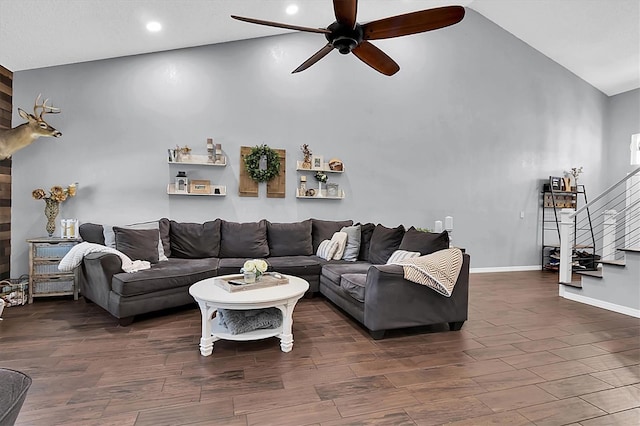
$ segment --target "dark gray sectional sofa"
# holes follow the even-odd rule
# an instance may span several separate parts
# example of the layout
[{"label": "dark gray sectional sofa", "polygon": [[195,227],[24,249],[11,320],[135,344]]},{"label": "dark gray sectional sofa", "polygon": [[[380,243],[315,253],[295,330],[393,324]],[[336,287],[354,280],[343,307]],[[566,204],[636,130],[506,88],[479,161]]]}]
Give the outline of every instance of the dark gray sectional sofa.
[{"label": "dark gray sectional sofa", "polygon": [[[320,293],[366,327],[374,338],[381,338],[386,330],[443,323],[448,323],[451,330],[458,330],[467,318],[469,267],[469,255],[464,254],[464,262],[452,296],[448,298],[424,286],[405,280],[402,266],[385,264],[393,252],[398,249],[428,254],[448,247],[448,234],[425,233],[412,228],[406,230],[402,225],[392,229],[370,223],[353,225],[353,221],[330,221],[313,219],[292,223],[272,223],[268,221],[237,223],[219,219],[202,223],[183,223],[164,218],[148,229],[112,227],[116,248],[135,260],[149,260],[152,268],[132,273],[122,272],[120,257],[109,253],[92,253],[85,256],[78,270],[81,294],[118,318],[121,325],[129,325],[136,315],[194,303],[187,289],[197,281],[221,275],[238,273],[246,259],[261,258],[267,261],[270,270],[301,277],[309,282],[309,294]],[[315,255],[322,241],[328,240],[345,226],[353,233],[359,233],[360,245],[351,248],[351,260],[326,260]],[[87,223],[80,226],[82,240],[104,245],[107,226]]]}]

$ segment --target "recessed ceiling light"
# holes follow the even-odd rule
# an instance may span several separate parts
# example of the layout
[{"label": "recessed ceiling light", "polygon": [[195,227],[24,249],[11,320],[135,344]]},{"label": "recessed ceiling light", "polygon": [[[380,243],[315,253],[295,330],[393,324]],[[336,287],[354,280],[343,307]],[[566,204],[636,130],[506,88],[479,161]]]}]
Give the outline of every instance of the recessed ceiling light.
[{"label": "recessed ceiling light", "polygon": [[146,26],[147,30],[151,32],[157,32],[161,30],[162,29],[162,25],[159,22],[155,21],[150,21],[152,22],[148,22]]},{"label": "recessed ceiling light", "polygon": [[289,15],[293,15],[297,13],[298,11],[298,7],[296,4],[292,4],[288,6],[287,5],[286,12]]}]

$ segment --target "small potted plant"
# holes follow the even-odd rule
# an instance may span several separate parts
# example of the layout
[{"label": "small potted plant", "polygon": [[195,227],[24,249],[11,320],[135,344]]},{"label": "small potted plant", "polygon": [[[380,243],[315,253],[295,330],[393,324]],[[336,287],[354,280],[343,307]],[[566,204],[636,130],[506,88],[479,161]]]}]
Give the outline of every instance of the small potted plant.
[{"label": "small potted plant", "polygon": [[312,164],[311,163],[312,152],[311,151],[308,144],[302,144],[301,148],[303,155],[303,159],[302,168],[305,169],[311,169]]},{"label": "small potted plant", "polygon": [[255,259],[251,260],[246,260],[240,272],[243,273],[244,282],[248,284],[253,283],[260,279],[261,275],[265,273],[268,267],[268,265],[266,261],[262,259]]}]

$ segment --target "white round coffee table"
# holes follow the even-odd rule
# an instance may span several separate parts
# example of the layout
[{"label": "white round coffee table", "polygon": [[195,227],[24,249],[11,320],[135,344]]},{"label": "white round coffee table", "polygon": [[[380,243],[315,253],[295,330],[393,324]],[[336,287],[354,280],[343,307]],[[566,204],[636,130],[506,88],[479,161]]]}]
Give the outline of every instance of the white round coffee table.
[{"label": "white round coffee table", "polygon": [[[225,276],[206,279],[193,284],[188,291],[199,305],[202,317],[202,331],[200,345],[201,356],[208,356],[212,354],[214,342],[221,339],[239,341],[257,340],[272,337],[279,337],[281,342],[281,351],[286,352],[291,351],[293,346],[292,321],[292,316],[295,305],[308,289],[309,285],[307,281],[296,276],[284,275],[289,279],[289,283],[270,287],[234,292],[230,292],[215,284],[213,280],[229,278]],[[268,308],[274,307],[279,309],[283,314],[282,326],[276,329],[262,329],[240,334],[232,334],[222,326],[214,315],[218,309],[242,310]]]}]

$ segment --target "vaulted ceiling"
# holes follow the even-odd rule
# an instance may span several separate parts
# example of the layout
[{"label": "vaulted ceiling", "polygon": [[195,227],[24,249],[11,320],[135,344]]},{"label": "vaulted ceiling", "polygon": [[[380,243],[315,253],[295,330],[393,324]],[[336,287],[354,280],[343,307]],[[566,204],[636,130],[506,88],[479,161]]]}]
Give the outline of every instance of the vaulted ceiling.
[{"label": "vaulted ceiling", "polygon": [[[334,20],[330,0],[162,0],[0,0],[0,65],[15,71],[246,39],[286,33],[286,30],[238,22],[230,18],[231,14],[312,27],[325,27]],[[447,5],[458,4],[473,9],[608,95],[613,95],[640,87],[640,2],[636,0],[463,0],[459,1],[425,0],[360,0],[358,8],[358,21],[364,22],[409,12]],[[164,30],[150,34],[144,27],[151,19],[160,22]],[[294,16],[284,12],[291,3],[297,3],[299,10]]]}]

